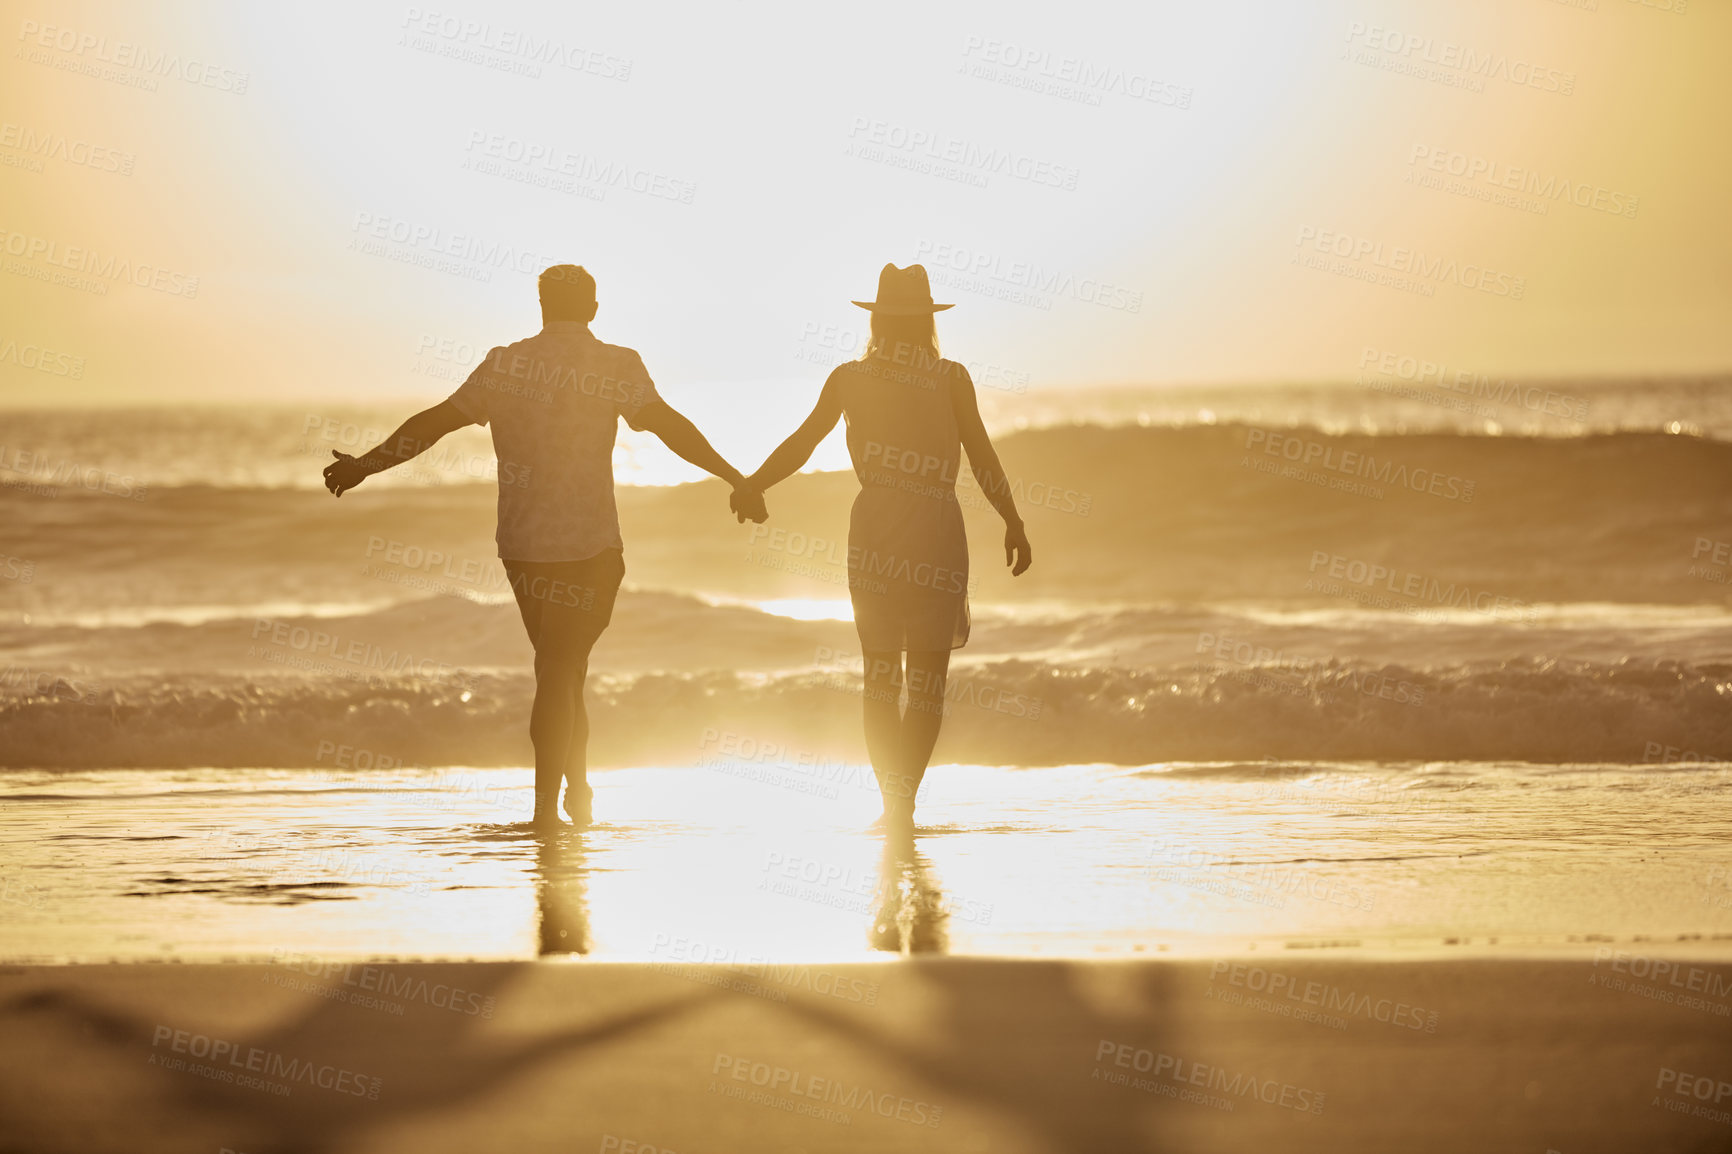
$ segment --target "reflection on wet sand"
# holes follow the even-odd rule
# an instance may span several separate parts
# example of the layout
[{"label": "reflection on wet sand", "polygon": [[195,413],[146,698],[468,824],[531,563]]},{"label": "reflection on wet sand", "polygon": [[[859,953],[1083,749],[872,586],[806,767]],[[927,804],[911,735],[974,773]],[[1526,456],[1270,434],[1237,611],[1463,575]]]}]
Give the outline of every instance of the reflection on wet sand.
[{"label": "reflection on wet sand", "polygon": [[583,831],[568,828],[549,831],[537,839],[536,885],[539,927],[538,955],[543,957],[565,954],[587,955],[591,946],[587,901]]},{"label": "reflection on wet sand", "polygon": [[905,955],[947,953],[949,946],[947,927],[949,916],[943,906],[943,896],[933,878],[930,862],[917,850],[912,833],[887,833],[881,857],[873,920],[869,932],[869,942],[873,949]]}]

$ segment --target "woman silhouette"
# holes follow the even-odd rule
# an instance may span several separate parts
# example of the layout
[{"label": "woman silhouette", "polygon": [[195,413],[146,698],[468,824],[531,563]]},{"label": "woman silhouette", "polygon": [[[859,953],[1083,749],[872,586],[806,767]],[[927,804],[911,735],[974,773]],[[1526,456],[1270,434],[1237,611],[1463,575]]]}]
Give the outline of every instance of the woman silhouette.
[{"label": "woman silhouette", "polygon": [[[964,366],[940,357],[933,314],[953,306],[933,303],[926,270],[917,264],[901,269],[885,265],[874,302],[852,302],[871,312],[870,337],[864,355],[833,370],[812,413],[741,488],[761,492],[800,469],[839,418],[846,418],[848,450],[862,487],[852,507],[848,552],[849,584],[864,666],[863,720],[868,753],[883,797],[885,827],[911,829],[915,799],[942,724],[949,653],[965,643],[969,633],[967,541],[955,490],[962,449],[984,494],[1006,522],[1006,562],[1018,576],[1032,563],[1031,548],[1004,474],[980,417],[972,382]],[[904,683],[908,691],[907,709],[900,702]]]}]

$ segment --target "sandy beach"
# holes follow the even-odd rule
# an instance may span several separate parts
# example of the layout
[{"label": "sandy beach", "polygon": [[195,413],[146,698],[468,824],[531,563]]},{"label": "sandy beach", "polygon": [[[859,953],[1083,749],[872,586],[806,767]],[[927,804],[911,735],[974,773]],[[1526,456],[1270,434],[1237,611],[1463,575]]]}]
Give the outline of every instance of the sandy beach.
[{"label": "sandy beach", "polygon": [[613,1151],[1285,1151],[1715,1151],[1732,1141],[1732,1034],[1725,1015],[1732,974],[1727,962],[1607,952],[1593,961],[1479,954],[1420,960],[1286,954],[1184,961],[1054,962],[935,959],[880,965],[701,966],[355,963],[10,967],[0,974],[0,1027],[7,1038],[0,1081],[0,1149],[38,1152]]},{"label": "sandy beach", "polygon": [[1732,0],[872,4],[265,4],[42,0],[0,20],[0,1154],[1729,1154],[1732,1134],[1732,137]]}]

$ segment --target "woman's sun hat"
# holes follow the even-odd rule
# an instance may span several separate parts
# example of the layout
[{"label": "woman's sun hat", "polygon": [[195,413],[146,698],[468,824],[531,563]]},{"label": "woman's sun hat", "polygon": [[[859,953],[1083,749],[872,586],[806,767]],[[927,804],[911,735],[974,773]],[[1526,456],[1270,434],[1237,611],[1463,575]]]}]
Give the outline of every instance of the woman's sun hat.
[{"label": "woman's sun hat", "polygon": [[953,308],[952,304],[937,304],[933,302],[927,271],[918,263],[901,269],[891,263],[885,265],[880,274],[876,300],[871,302],[853,301],[854,305],[878,314],[901,316],[925,315]]}]

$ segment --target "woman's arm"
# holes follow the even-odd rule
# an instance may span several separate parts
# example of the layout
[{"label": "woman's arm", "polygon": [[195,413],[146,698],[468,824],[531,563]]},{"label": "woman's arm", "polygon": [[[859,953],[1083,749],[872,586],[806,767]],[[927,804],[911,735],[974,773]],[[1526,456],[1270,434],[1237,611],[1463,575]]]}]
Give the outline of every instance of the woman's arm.
[{"label": "woman's arm", "polygon": [[1032,550],[1021,518],[1016,509],[1011,487],[979,414],[974,387],[965,369],[958,365],[951,379],[951,399],[960,438],[971,468],[984,494],[1006,523],[1005,549],[1007,565],[1012,565],[1012,576],[1018,576],[1029,568],[1032,562]]},{"label": "woman's arm", "polygon": [[747,487],[761,492],[791,475],[805,465],[816,448],[835,426],[843,410],[834,374],[826,383],[811,414],[765,461],[745,482]]},{"label": "woman's arm", "polygon": [[336,497],[354,487],[367,477],[414,458],[449,433],[474,422],[447,400],[409,418],[383,442],[358,458],[333,450],[334,462],[323,470],[326,486]]}]

